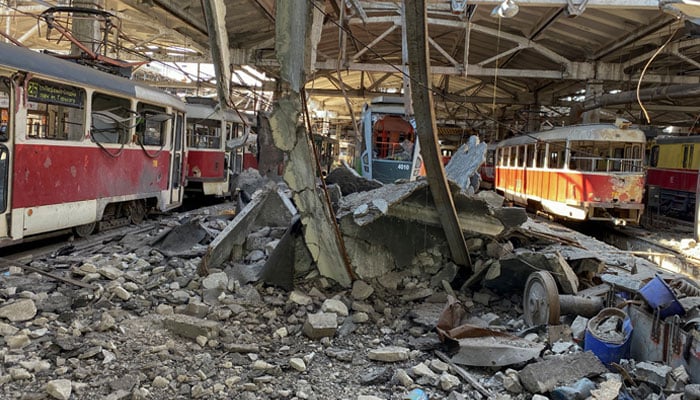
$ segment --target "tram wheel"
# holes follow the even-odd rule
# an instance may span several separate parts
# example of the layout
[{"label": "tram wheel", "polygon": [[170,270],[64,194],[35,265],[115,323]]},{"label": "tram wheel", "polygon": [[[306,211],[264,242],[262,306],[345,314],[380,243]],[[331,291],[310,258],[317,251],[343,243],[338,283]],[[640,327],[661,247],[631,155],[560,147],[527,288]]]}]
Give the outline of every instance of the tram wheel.
[{"label": "tram wheel", "polygon": [[546,271],[538,271],[530,274],[526,283],[523,298],[524,319],[529,326],[535,326],[545,324],[549,324],[554,325],[559,323],[560,313],[560,304],[558,291],[556,282],[550,272]]},{"label": "tram wheel", "polygon": [[76,235],[82,238],[84,238],[90,236],[95,230],[96,226],[96,222],[91,222],[93,223],[90,223],[74,227],[73,230]]}]

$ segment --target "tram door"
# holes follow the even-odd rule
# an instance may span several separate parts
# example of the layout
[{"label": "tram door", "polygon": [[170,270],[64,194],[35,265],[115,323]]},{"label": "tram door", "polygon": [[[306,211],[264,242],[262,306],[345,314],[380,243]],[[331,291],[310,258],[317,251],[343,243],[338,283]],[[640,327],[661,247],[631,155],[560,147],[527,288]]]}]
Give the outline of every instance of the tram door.
[{"label": "tram door", "polygon": [[185,161],[183,152],[184,130],[185,125],[184,116],[182,113],[178,112],[176,116],[174,133],[173,138],[173,154],[171,162],[171,168],[170,203],[173,204],[181,204],[183,197],[183,175],[184,171],[183,166]]},{"label": "tram door", "polygon": [[0,80],[0,239],[9,237],[11,233],[9,216],[11,212],[10,201],[11,164],[13,135],[11,133],[11,128],[13,125],[10,120],[11,111],[10,100],[10,91],[8,86],[5,82],[10,81],[7,79]]}]

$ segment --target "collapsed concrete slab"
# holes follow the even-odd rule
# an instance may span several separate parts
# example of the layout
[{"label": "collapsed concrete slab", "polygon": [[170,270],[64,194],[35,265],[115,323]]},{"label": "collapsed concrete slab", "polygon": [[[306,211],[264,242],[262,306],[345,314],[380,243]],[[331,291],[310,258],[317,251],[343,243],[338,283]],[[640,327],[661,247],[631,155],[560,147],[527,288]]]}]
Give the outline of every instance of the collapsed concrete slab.
[{"label": "collapsed concrete slab", "polygon": [[[445,235],[427,183],[423,181],[395,184],[388,184],[374,190],[351,194],[341,199],[338,215],[347,251],[356,274],[363,279],[380,276],[395,268],[409,265],[414,256],[424,249],[445,244]],[[496,237],[525,221],[527,217],[524,209],[517,208],[493,210],[486,201],[463,194],[456,186],[451,186],[455,206],[462,230],[466,234]]]},{"label": "collapsed concrete slab", "polygon": [[544,393],[552,391],[555,387],[575,382],[584,376],[590,378],[609,372],[598,358],[592,352],[588,352],[577,353],[558,356],[552,356],[542,361],[527,365],[524,369],[519,372],[520,381],[527,390],[533,393]]},{"label": "collapsed concrete slab", "polygon": [[200,220],[196,219],[192,219],[182,224],[177,226],[170,231],[153,245],[166,256],[184,256],[191,252],[191,248],[201,243],[207,237],[208,231],[202,225]]},{"label": "collapsed concrete slab", "polygon": [[274,185],[257,192],[251,200],[213,241],[208,247],[206,252],[199,264],[197,272],[201,275],[208,275],[209,269],[218,267],[224,262],[242,252],[242,247],[247,237],[256,226],[280,226],[285,227],[290,224],[292,216],[296,214],[296,209],[287,196]]},{"label": "collapsed concrete slab", "polygon": [[284,288],[288,290],[292,290],[294,286],[294,275],[309,271],[312,267],[313,261],[310,254],[303,241],[302,228],[298,215],[294,216],[290,225],[269,257],[262,268],[261,277],[264,282]]}]

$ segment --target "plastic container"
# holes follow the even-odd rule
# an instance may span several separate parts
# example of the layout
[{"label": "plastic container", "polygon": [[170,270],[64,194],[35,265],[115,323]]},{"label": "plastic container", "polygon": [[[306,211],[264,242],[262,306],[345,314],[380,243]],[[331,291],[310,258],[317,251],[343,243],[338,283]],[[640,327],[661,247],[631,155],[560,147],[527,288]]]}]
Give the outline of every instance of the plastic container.
[{"label": "plastic container", "polygon": [[685,311],[677,299],[673,291],[662,278],[656,275],[648,283],[639,290],[640,294],[651,307],[651,308],[655,310],[660,307],[659,317],[663,319],[669,316],[678,315],[683,315]]},{"label": "plastic container", "polygon": [[[595,316],[589,320],[584,339],[584,349],[587,351],[592,351],[606,367],[610,368],[613,362],[617,363],[622,359],[629,357],[631,338],[633,329],[631,321],[629,317],[624,311],[617,308],[604,308]],[[620,321],[621,325],[613,334],[604,331],[602,327],[611,322],[609,321]],[[614,320],[610,317],[618,317]]]}]

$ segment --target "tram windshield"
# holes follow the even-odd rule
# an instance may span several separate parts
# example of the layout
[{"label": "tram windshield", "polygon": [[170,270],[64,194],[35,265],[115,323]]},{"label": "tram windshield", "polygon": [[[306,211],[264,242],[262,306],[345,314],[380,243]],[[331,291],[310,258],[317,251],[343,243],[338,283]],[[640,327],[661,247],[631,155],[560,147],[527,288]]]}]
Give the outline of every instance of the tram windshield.
[{"label": "tram windshield", "polygon": [[373,155],[375,160],[397,160],[408,161],[412,160],[414,144],[415,144],[415,131],[411,123],[399,116],[393,115],[384,115],[375,121],[372,128],[373,150]]},{"label": "tram windshield", "polygon": [[641,172],[643,161],[643,151],[642,144],[631,142],[600,142],[582,141],[580,142],[570,142],[569,147],[570,154],[569,161],[569,169],[587,172]]},{"label": "tram windshield", "polygon": [[210,119],[195,119],[187,122],[188,127],[187,130],[188,146],[191,148],[199,148],[218,149],[221,145],[221,121]]}]

